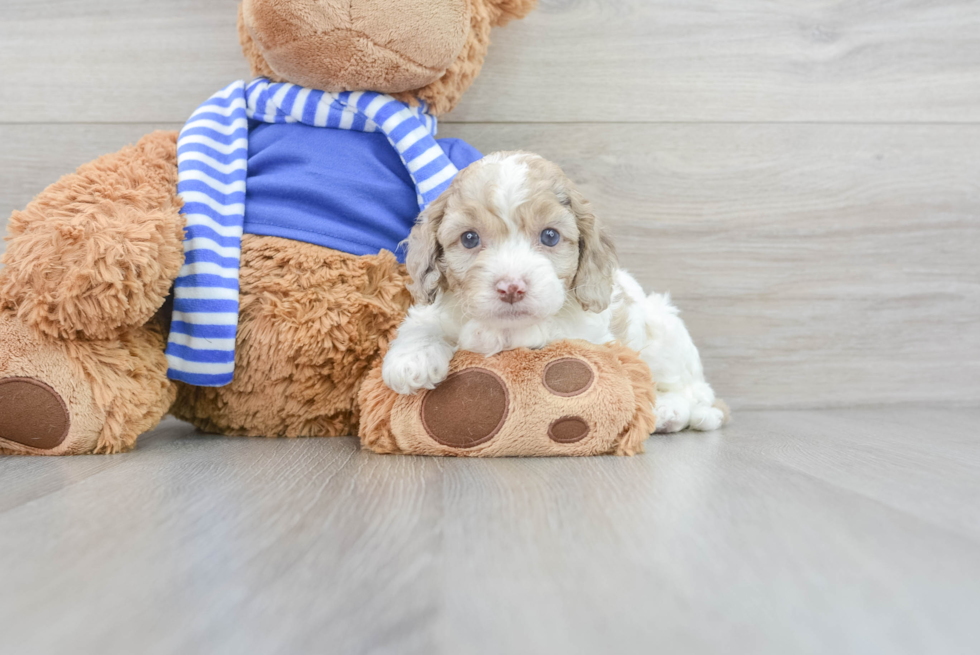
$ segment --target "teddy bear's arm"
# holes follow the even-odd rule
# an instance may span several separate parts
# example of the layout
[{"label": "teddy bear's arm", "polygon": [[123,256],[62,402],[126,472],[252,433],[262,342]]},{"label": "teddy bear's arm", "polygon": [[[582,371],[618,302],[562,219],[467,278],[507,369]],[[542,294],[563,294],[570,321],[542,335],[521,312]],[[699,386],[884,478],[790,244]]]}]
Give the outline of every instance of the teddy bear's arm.
[{"label": "teddy bear's arm", "polygon": [[2,259],[5,266],[0,273],[0,305],[14,309],[22,321],[51,336],[69,339],[81,335],[91,338],[108,338],[125,328],[143,324],[161,307],[183,262],[183,220],[176,191],[177,177],[176,132],[154,132],[133,145],[86,164],[47,188],[22,211],[14,212],[8,224],[8,247]]}]

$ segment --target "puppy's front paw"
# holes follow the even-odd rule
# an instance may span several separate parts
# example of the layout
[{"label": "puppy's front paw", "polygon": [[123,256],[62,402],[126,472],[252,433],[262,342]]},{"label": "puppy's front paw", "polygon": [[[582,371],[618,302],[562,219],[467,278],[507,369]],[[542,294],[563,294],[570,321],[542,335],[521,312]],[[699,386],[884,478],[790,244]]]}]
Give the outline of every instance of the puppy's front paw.
[{"label": "puppy's front paw", "polygon": [[392,348],[385,357],[382,367],[382,376],[386,385],[395,392],[405,395],[413,394],[424,388],[432,389],[447,377],[453,351],[446,346],[440,345],[421,348],[414,350]]}]

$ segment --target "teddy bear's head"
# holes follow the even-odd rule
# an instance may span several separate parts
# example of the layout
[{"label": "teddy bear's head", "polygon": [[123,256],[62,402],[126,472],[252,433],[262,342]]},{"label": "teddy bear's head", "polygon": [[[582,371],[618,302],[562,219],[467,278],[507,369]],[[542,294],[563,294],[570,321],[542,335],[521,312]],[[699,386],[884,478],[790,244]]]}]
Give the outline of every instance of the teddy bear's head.
[{"label": "teddy bear's head", "polygon": [[426,102],[434,114],[450,112],[478,74],[488,47],[490,28],[527,15],[537,0],[242,0],[239,13],[239,31],[243,49],[255,75],[332,92],[368,90],[392,94],[405,102],[417,98]]}]

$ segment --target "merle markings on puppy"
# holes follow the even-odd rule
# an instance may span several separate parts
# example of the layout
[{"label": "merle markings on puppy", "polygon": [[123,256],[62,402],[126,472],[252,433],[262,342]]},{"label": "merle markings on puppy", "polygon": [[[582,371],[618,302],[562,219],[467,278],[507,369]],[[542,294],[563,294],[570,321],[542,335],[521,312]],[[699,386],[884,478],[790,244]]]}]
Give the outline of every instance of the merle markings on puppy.
[{"label": "merle markings on puppy", "polygon": [[657,432],[672,432],[684,429],[715,430],[727,420],[727,412],[705,379],[699,353],[668,295],[645,294],[636,279],[619,267],[615,248],[589,203],[557,165],[529,152],[493,153],[462,171],[449,188],[421,214],[409,237],[406,263],[413,282],[409,286],[414,301],[383,362],[383,381],[396,392],[407,395],[434,387],[445,379],[455,351],[464,350],[490,355],[519,347],[540,348],[560,339],[582,339],[598,344],[616,340],[638,352],[650,368],[657,385]]}]

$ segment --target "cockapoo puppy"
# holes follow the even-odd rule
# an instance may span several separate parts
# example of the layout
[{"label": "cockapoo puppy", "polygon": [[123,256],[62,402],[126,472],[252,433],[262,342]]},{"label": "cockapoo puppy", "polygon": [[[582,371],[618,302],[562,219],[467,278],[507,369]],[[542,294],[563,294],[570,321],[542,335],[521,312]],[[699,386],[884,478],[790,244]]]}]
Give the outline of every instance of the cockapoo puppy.
[{"label": "cockapoo puppy", "polygon": [[414,301],[383,362],[383,381],[396,392],[410,395],[424,388],[431,389],[446,378],[451,358],[459,348],[488,355],[519,347],[540,348],[559,339],[583,339],[600,345],[615,339],[637,351],[650,368],[658,389],[655,409],[658,433],[685,429],[716,430],[726,421],[726,413],[704,377],[700,355],[668,295],[645,294],[635,279],[619,267],[615,248],[586,200],[556,164],[526,152],[493,153],[462,171],[447,190],[423,212],[408,239],[407,266],[413,282],[408,286]]}]

